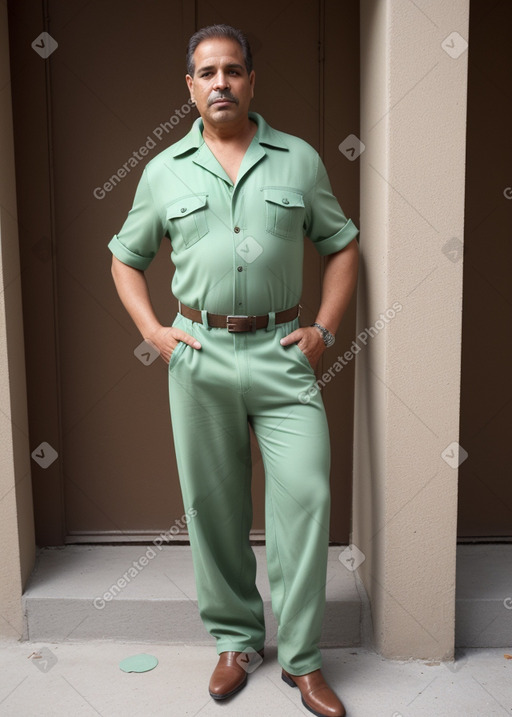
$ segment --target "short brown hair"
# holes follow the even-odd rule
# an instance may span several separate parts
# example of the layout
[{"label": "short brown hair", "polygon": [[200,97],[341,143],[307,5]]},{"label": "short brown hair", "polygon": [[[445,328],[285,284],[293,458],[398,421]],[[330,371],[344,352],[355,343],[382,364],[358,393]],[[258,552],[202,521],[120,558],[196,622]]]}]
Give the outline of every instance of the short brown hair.
[{"label": "short brown hair", "polygon": [[226,24],[215,24],[201,29],[192,35],[188,44],[186,56],[187,73],[191,76],[194,76],[195,68],[193,57],[195,50],[202,41],[213,38],[227,38],[236,41],[242,49],[246,70],[249,75],[253,68],[252,56],[249,42],[245,34],[240,30]]}]

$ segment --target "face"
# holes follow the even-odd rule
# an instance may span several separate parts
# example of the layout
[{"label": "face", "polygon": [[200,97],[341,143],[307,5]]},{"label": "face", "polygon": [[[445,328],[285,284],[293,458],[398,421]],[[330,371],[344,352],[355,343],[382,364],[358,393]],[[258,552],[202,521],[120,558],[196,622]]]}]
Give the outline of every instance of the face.
[{"label": "face", "polygon": [[255,73],[247,74],[242,49],[236,41],[225,38],[214,38],[200,42],[194,53],[194,76],[187,75],[186,79],[191,95],[203,120],[215,124],[237,121],[247,117],[250,101],[254,95]]}]

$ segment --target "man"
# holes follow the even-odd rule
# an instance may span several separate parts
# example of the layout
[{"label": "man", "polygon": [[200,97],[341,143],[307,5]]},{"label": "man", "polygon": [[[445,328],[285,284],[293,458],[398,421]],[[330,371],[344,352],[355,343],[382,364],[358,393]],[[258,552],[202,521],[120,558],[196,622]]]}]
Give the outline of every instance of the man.
[{"label": "man", "polygon": [[[355,226],[344,215],[332,193],[324,166],[315,150],[300,139],[271,129],[260,115],[248,111],[256,83],[249,46],[244,34],[224,24],[202,29],[189,40],[186,81],[199,115],[188,135],[153,158],[145,168],[126,222],[108,246],[114,254],[112,269],[118,294],[142,335],[156,347],[168,365],[170,405],[179,476],[185,509],[197,511],[189,529],[201,619],[216,642],[219,660],[210,680],[209,693],[217,701],[234,695],[247,683],[247,665],[263,657],[265,630],[262,599],[255,585],[256,561],[248,538],[252,520],[249,423],[255,431],[264,461],[266,486],[266,550],[273,609],[278,623],[278,656],[284,682],[301,690],[303,704],[317,716],[342,717],[346,710],[322,677],[319,644],[324,607],[330,509],[328,428],[319,391],[307,403],[298,399],[315,381],[314,369],[327,345],[331,344],[356,283],[358,254]],[[153,310],[144,273],[165,236],[170,239],[175,270],[171,287],[180,309],[171,326],[161,324]],[[321,302],[314,326],[299,327],[304,235],[327,257]]]}]

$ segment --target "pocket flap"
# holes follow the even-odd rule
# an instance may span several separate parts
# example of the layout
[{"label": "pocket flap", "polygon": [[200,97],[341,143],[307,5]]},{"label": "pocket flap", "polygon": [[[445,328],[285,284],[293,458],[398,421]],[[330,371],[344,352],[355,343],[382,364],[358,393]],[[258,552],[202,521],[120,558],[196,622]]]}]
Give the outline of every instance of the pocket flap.
[{"label": "pocket flap", "polygon": [[303,196],[301,193],[290,190],[286,188],[263,188],[264,200],[284,207],[304,207],[304,201]]},{"label": "pocket flap", "polygon": [[166,218],[167,220],[186,216],[191,213],[205,207],[207,203],[207,195],[197,195],[188,195],[176,200],[166,208]]}]

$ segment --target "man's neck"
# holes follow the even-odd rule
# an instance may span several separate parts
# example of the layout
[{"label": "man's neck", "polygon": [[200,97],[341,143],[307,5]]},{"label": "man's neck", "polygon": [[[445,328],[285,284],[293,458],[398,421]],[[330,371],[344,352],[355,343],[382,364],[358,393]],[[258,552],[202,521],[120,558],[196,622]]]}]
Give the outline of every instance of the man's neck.
[{"label": "man's neck", "polygon": [[203,121],[203,137],[205,142],[213,144],[249,144],[256,133],[258,125],[247,116],[234,123],[226,123],[214,124]]}]

